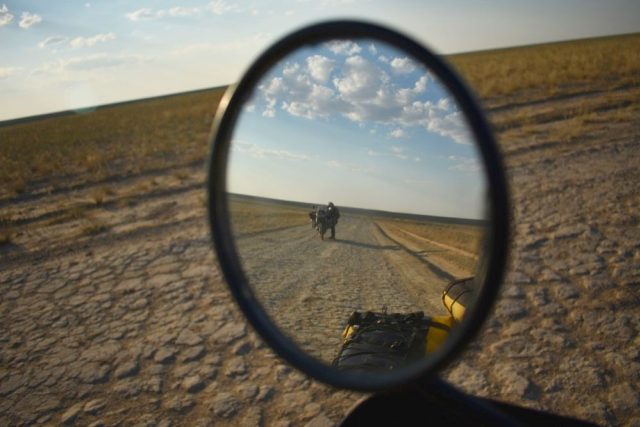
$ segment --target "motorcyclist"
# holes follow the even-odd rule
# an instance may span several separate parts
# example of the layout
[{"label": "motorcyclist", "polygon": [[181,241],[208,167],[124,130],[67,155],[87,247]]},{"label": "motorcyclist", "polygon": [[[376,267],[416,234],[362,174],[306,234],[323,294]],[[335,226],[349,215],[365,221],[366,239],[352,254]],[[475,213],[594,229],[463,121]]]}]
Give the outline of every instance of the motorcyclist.
[{"label": "motorcyclist", "polygon": [[335,239],[335,227],[338,222],[340,215],[338,208],[331,202],[328,203],[327,213],[329,221],[329,223],[331,231],[331,239]]},{"label": "motorcyclist", "polygon": [[308,215],[310,219],[312,229],[315,229],[317,225],[316,223],[317,213],[317,208],[314,204],[312,207],[312,209],[308,214]]}]

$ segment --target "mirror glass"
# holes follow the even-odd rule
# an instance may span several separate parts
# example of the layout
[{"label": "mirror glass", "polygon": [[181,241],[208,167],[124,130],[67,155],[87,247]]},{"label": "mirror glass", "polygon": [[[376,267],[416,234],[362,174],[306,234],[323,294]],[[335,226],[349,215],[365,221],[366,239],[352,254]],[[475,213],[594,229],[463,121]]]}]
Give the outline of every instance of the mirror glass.
[{"label": "mirror glass", "polygon": [[227,181],[229,214],[237,251],[253,294],[277,326],[306,352],[325,363],[343,369],[386,371],[429,357],[447,338],[449,332],[463,321],[479,290],[476,272],[488,225],[487,175],[471,131],[453,95],[422,62],[395,47],[373,39],[336,40],[302,47],[286,56],[261,77],[239,115],[230,145]]}]

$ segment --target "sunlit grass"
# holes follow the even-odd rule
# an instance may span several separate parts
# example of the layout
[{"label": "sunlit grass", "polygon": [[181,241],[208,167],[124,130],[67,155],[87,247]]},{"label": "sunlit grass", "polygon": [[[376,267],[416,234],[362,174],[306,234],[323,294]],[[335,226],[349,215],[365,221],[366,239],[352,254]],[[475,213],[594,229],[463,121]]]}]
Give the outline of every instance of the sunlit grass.
[{"label": "sunlit grass", "polygon": [[232,226],[235,232],[239,235],[249,233],[257,232],[284,227],[295,226],[310,225],[308,214],[310,208],[308,209],[275,203],[247,200],[239,200],[231,198],[229,205],[230,216],[234,220]]},{"label": "sunlit grass", "polygon": [[80,230],[82,235],[94,235],[102,233],[108,231],[109,227],[107,223],[101,220],[91,217],[87,217],[82,225]]},{"label": "sunlit grass", "polygon": [[108,196],[113,196],[114,192],[111,188],[107,187],[100,187],[95,189],[90,192],[90,196],[95,205],[99,206],[103,204]]},{"label": "sunlit grass", "polygon": [[436,223],[438,222],[403,220],[396,219],[392,220],[383,220],[377,221],[383,225],[388,225],[400,227],[402,229],[424,238],[448,245],[466,252],[476,254],[482,241],[483,235],[486,231],[483,227],[479,226],[460,224]]},{"label": "sunlit grass", "polygon": [[6,226],[2,226],[1,228],[0,226],[0,246],[7,245],[13,242],[13,232],[10,228]]},{"label": "sunlit grass", "polygon": [[213,115],[224,89],[216,89],[208,91],[138,102],[100,109],[92,113],[71,115],[0,127],[0,184],[6,192],[16,194],[24,192],[29,183],[46,178],[60,178],[81,173],[89,181],[97,180],[114,175],[133,173],[203,159],[207,153],[208,136]]},{"label": "sunlit grass", "polygon": [[599,90],[640,85],[640,34],[629,35],[601,38],[477,52],[455,55],[448,58],[464,77],[480,97],[485,99],[498,98],[523,92],[538,92],[539,98],[583,91],[585,86],[596,85]]},{"label": "sunlit grass", "polygon": [[[49,188],[59,186],[76,176],[83,182],[98,182],[103,179],[122,176],[204,160],[208,150],[208,137],[213,116],[225,88],[205,91],[102,108],[92,113],[56,117],[0,127],[0,197],[10,197],[30,192],[37,182],[46,182]],[[536,133],[536,125],[549,121],[570,120],[566,129],[559,128],[558,140],[572,141],[590,124],[598,123],[603,107],[615,105],[617,109],[614,114],[606,114],[614,122],[630,121],[637,117],[640,100],[640,34],[629,35],[470,53],[450,56],[450,60],[488,106],[525,102],[525,107],[490,116],[497,131],[504,133],[515,127],[526,130],[526,134]],[[595,99],[560,109],[526,105],[533,101],[561,95],[592,93],[601,93]],[[109,195],[97,189],[91,196],[95,205],[102,205]],[[177,171],[172,174],[181,183],[190,178],[185,172]],[[148,191],[153,182],[138,190]]]}]

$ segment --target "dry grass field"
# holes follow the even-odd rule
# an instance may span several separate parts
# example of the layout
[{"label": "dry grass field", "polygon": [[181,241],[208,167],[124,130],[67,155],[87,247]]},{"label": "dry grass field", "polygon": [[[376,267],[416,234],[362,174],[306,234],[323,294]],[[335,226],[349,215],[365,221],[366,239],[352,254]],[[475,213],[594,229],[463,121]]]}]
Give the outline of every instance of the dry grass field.
[{"label": "dry grass field", "polygon": [[420,222],[403,220],[382,220],[376,222],[388,236],[410,248],[417,254],[422,254],[439,268],[448,272],[457,279],[474,276],[481,253],[482,240],[486,231],[485,227],[474,225],[440,223],[429,221]]},{"label": "dry grass field", "polygon": [[[479,252],[484,230],[482,226],[460,224],[440,223],[434,221],[430,222],[422,222],[403,220],[397,220],[389,222],[389,224],[397,226],[420,237],[427,238],[454,248],[471,257],[477,258]],[[382,224],[386,224],[388,222],[382,221],[378,221]]]},{"label": "dry grass field", "polygon": [[[101,108],[92,113],[0,124],[0,399],[0,425],[114,425],[330,425],[336,422],[361,394],[335,390],[309,379],[282,363],[246,324],[228,294],[213,255],[206,223],[203,167],[211,118],[223,90],[213,90]],[[478,94],[493,126],[505,160],[512,199],[512,248],[502,294],[488,323],[463,356],[442,373],[445,378],[471,393],[590,420],[602,425],[631,426],[640,425],[640,268],[640,131],[640,34],[456,55],[450,59]],[[441,244],[448,230],[385,220],[369,225],[357,220],[340,223],[358,238],[298,246],[311,255],[343,265],[341,254],[351,254],[351,269],[341,269],[337,281],[318,281],[318,287],[354,283],[407,284],[396,309],[411,309],[421,288],[415,286],[428,265],[417,258],[403,270],[367,268],[370,258],[393,264],[402,254],[384,239],[393,234],[408,250],[419,251],[427,239]],[[327,322],[338,316],[336,301],[320,292],[305,323],[285,326],[299,329],[300,344],[330,356],[330,347],[321,348],[310,338],[336,339]],[[308,278],[297,257],[289,257],[288,273],[269,279],[292,285]],[[474,253],[474,232],[462,229],[445,243],[461,253]],[[294,293],[281,307],[305,307],[307,295]],[[270,219],[248,220],[249,233],[274,226]],[[380,287],[377,299],[356,302],[374,305],[398,290]],[[300,221],[300,242],[312,233],[305,216]],[[248,215],[247,206],[238,205],[237,216]],[[340,310],[352,309],[346,299]]]},{"label": "dry grass field", "polygon": [[69,178],[86,182],[94,182],[108,178],[127,176],[145,171],[184,165],[194,161],[202,161],[207,150],[207,138],[217,103],[224,92],[224,87],[177,96],[173,96],[109,107],[100,107],[96,111],[43,119],[10,125],[0,125],[0,198],[36,190],[42,185],[64,186]]},{"label": "dry grass field", "polygon": [[637,88],[640,83],[640,36],[636,34],[601,38],[476,52],[454,55],[448,58],[474,89],[481,99],[491,106],[509,103],[516,98],[525,98],[529,102],[593,91],[612,91],[618,89]]},{"label": "dry grass field", "polygon": [[307,215],[310,210],[305,208],[292,206],[287,206],[266,202],[259,202],[232,197],[229,204],[229,212],[232,219],[232,226],[234,233],[240,236],[258,232],[262,232],[284,228],[300,226],[309,224],[309,219]]}]

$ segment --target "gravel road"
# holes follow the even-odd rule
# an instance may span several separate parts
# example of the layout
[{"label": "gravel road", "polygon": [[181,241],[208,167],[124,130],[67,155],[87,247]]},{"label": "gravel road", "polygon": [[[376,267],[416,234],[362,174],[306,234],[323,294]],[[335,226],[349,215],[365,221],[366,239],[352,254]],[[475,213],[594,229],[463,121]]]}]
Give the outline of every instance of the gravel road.
[{"label": "gravel road", "polygon": [[336,229],[336,240],[320,240],[318,234],[307,225],[254,234],[238,239],[237,245],[244,269],[255,292],[267,311],[283,330],[288,332],[307,351],[324,361],[331,362],[339,347],[341,334],[351,313],[355,311],[381,311],[386,307],[389,312],[408,312],[421,311],[433,315],[445,314],[440,297],[447,278],[436,274],[426,265],[416,260],[415,254],[387,237],[370,217],[343,215]]}]

